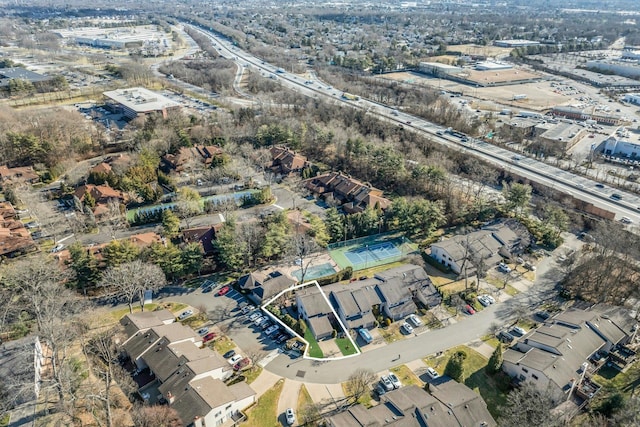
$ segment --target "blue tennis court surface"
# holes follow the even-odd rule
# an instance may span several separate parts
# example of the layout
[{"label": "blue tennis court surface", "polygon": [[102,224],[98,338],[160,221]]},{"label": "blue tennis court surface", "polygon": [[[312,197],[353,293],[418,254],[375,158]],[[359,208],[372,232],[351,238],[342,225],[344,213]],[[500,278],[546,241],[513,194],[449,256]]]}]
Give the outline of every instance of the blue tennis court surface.
[{"label": "blue tennis court surface", "polygon": [[359,265],[366,264],[370,262],[378,261],[399,256],[403,253],[391,242],[384,242],[376,244],[363,246],[355,249],[344,252],[345,257],[354,265]]},{"label": "blue tennis court surface", "polygon": [[[331,263],[325,263],[316,266],[312,266],[308,268],[304,278],[305,282],[311,280],[331,275],[336,272]],[[299,268],[299,270],[293,271],[292,274],[299,282],[302,277],[302,272]]]}]

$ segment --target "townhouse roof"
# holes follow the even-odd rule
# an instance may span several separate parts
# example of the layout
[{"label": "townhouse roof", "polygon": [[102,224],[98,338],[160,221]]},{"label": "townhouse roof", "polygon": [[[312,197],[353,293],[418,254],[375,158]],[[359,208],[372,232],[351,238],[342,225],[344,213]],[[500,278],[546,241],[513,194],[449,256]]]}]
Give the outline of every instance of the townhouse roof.
[{"label": "townhouse roof", "polygon": [[369,206],[373,207],[377,201],[383,209],[389,206],[391,202],[382,196],[382,191],[340,172],[330,172],[307,180],[306,179],[305,186],[308,190],[318,194],[333,193],[334,197],[342,201],[346,210],[355,211],[362,210]]},{"label": "townhouse roof", "polygon": [[411,293],[408,287],[397,277],[392,277],[388,281],[377,284],[377,288],[382,296],[383,300],[388,304],[393,305],[411,297]]},{"label": "townhouse roof", "polygon": [[272,297],[280,292],[289,288],[297,282],[296,280],[291,278],[279,270],[270,273],[265,279],[260,286],[253,288],[253,293],[262,300]]},{"label": "townhouse roof", "polygon": [[386,281],[392,278],[400,278],[405,283],[411,284],[415,282],[426,280],[430,280],[428,275],[424,269],[418,265],[408,264],[403,264],[403,265],[382,271],[375,274],[375,277],[383,281]]},{"label": "townhouse roof", "polygon": [[465,385],[457,382],[448,377],[444,376],[439,380],[435,381],[429,385],[430,394],[452,411],[453,415],[461,426],[497,426],[496,422],[488,411],[486,404],[480,395],[476,393]]},{"label": "townhouse roof", "polygon": [[131,243],[140,248],[143,248],[149,246],[154,243],[162,243],[162,237],[154,232],[146,232],[148,233],[143,233],[132,235],[128,239]]},{"label": "townhouse roof", "polygon": [[215,225],[186,229],[182,231],[182,237],[185,242],[196,242],[200,243],[205,253],[212,253],[215,249],[213,242],[216,238],[216,234],[223,226],[223,222]]},{"label": "townhouse roof", "polygon": [[238,285],[241,289],[250,290],[262,286],[262,283],[267,279],[267,275],[260,272],[254,272],[241,276],[238,280]]},{"label": "townhouse roof", "polygon": [[143,359],[152,371],[161,382],[166,381],[179,367],[188,363],[200,361],[209,358],[213,358],[211,350],[205,351],[197,346],[191,341],[187,341],[171,344],[165,336],[153,346],[156,348],[150,350],[143,355]]},{"label": "townhouse roof", "polygon": [[155,326],[159,326],[167,322],[171,321],[171,322],[175,321],[175,315],[168,310],[163,309],[156,311],[151,311],[132,313],[127,314],[120,319],[120,324],[124,327],[127,337],[131,337],[140,330],[145,330]]},{"label": "townhouse roof", "polygon": [[139,332],[132,336],[129,340],[124,343],[123,347],[131,359],[131,360],[135,360],[139,358],[151,345],[161,338],[153,328]]},{"label": "townhouse roof", "polygon": [[316,336],[323,336],[333,332],[333,328],[329,320],[328,316],[324,315],[318,315],[320,316],[310,317],[308,320],[313,331]]},{"label": "townhouse roof", "polygon": [[171,343],[176,343],[181,341],[192,340],[195,342],[201,341],[201,337],[192,329],[186,326],[181,323],[177,322],[158,326],[151,328],[160,336],[166,337]]},{"label": "townhouse roof", "polygon": [[303,169],[307,164],[307,158],[298,154],[286,147],[273,146],[270,150],[273,160],[273,167],[280,168],[283,173],[289,173]]},{"label": "townhouse roof", "polygon": [[297,296],[306,313],[308,317],[312,317],[324,314],[327,314],[331,312],[331,308],[320,291],[316,289],[312,291],[308,291],[303,294]]},{"label": "townhouse roof", "polygon": [[360,283],[366,282],[366,285],[355,289],[347,289],[336,291],[332,291],[332,295],[334,299],[340,307],[348,323],[350,318],[357,317],[354,322],[358,324],[367,319],[360,318],[365,316],[371,312],[373,306],[382,302],[381,296],[377,292],[375,288],[379,281],[372,278]]},{"label": "townhouse roof", "polygon": [[576,326],[586,323],[606,339],[614,344],[618,343],[628,335],[625,331],[606,314],[603,313],[603,310],[597,309],[587,310],[569,309],[555,316],[552,321],[556,322]]}]

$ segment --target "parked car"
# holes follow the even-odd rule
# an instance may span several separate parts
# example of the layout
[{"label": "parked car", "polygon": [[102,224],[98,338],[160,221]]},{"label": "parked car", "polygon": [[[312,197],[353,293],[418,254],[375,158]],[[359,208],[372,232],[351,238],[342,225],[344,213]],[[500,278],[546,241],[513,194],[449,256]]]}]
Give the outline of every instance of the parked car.
[{"label": "parked car", "polygon": [[505,331],[500,331],[497,335],[498,340],[504,343],[510,343],[515,339],[514,336],[509,333]]},{"label": "parked car", "polygon": [[266,320],[266,318],[260,315],[260,316],[254,319],[253,322],[255,326],[259,326],[262,322]]},{"label": "parked car", "polygon": [[622,199],[622,195],[621,195],[617,193],[612,193],[614,194],[611,194],[610,198],[614,200],[620,200]]},{"label": "parked car", "polygon": [[213,287],[213,285],[209,284],[202,288],[202,293],[208,293],[212,291]]},{"label": "parked car", "polygon": [[439,374],[432,367],[428,367],[426,371],[430,378],[435,379],[439,377]]},{"label": "parked car", "polygon": [[401,387],[402,385],[400,381],[397,376],[393,373],[388,374],[388,378],[391,382],[394,388],[397,389]]},{"label": "parked car", "polygon": [[413,333],[413,328],[409,323],[405,322],[401,325],[401,330],[403,330],[406,334],[410,334]]},{"label": "parked car", "polygon": [[262,317],[261,313],[259,312],[254,312],[249,316],[249,320],[252,322],[254,322],[258,317]]},{"label": "parked car", "polygon": [[207,334],[209,332],[209,328],[207,327],[203,327],[199,329],[198,328],[197,332],[200,336]]},{"label": "parked car", "polygon": [[235,371],[239,371],[247,367],[251,364],[251,360],[250,359],[245,357],[235,364],[234,363],[233,370]]},{"label": "parked car", "polygon": [[526,334],[526,331],[522,328],[518,326],[514,326],[509,332],[510,333],[513,335],[518,336],[522,336]]},{"label": "parked car", "polygon": [[504,273],[509,273],[511,272],[511,268],[506,264],[504,263],[500,263],[498,266],[498,270]]},{"label": "parked car", "polygon": [[189,309],[181,313],[178,317],[179,320],[183,320],[192,315],[193,314],[193,310]]},{"label": "parked car", "polygon": [[269,336],[277,332],[279,329],[277,325],[273,325],[271,326],[265,330],[265,334]]},{"label": "parked car", "polygon": [[487,295],[479,295],[477,298],[478,302],[485,307],[491,305],[491,301],[487,298]]},{"label": "parked car", "polygon": [[58,244],[52,248],[50,252],[52,253],[56,253],[62,251],[65,247],[65,245],[61,243]]},{"label": "parked car", "polygon": [[406,321],[414,326],[414,327],[418,327],[422,325],[422,321],[414,314],[412,314],[407,317]]},{"label": "parked car", "polygon": [[546,320],[551,317],[550,313],[547,312],[547,311],[541,310],[543,311],[538,311],[536,314],[536,316],[543,320]]},{"label": "parked car", "polygon": [[235,350],[232,349],[225,353],[223,356],[226,359],[228,359],[232,357],[236,354]]},{"label": "parked car", "polygon": [[265,330],[272,326],[273,324],[269,319],[265,317],[261,323],[259,325],[261,329]]},{"label": "parked car", "polygon": [[285,342],[286,341],[290,338],[289,335],[285,334],[279,334],[275,339],[276,342],[280,344]]},{"label": "parked car", "polygon": [[217,334],[213,332],[206,334],[203,338],[203,343],[206,343],[210,341],[215,339],[217,336]]},{"label": "parked car", "polygon": [[365,342],[367,344],[371,343],[373,340],[372,336],[371,335],[368,330],[364,328],[360,328],[359,330],[358,328],[358,333],[360,336]]},{"label": "parked car", "polygon": [[385,395],[387,391],[384,385],[380,383],[377,383],[374,389],[374,392],[379,396]]},{"label": "parked car", "polygon": [[225,286],[221,288],[217,293],[218,296],[222,296],[228,293],[231,289],[229,286]]},{"label": "parked car", "polygon": [[296,419],[294,411],[292,408],[288,408],[287,410],[286,408],[285,415],[286,423],[289,425],[293,425],[296,421]]},{"label": "parked car", "polygon": [[464,310],[467,314],[472,315],[476,313],[474,309],[469,305],[467,304],[464,308]]},{"label": "parked car", "polygon": [[387,376],[382,376],[380,379],[380,383],[384,386],[387,391],[390,391],[394,389],[393,383],[390,380]]},{"label": "parked car", "polygon": [[229,364],[233,366],[234,365],[244,358],[245,357],[239,354],[235,354],[235,355],[228,359]]}]

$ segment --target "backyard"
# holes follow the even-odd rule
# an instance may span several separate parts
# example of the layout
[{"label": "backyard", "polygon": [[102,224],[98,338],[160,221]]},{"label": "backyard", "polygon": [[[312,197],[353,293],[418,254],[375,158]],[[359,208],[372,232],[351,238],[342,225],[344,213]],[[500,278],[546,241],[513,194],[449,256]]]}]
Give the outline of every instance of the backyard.
[{"label": "backyard", "polygon": [[430,356],[424,359],[425,363],[435,369],[442,375],[449,358],[458,351],[464,351],[467,355],[464,364],[464,384],[482,396],[486,403],[490,413],[496,418],[500,415],[498,408],[505,405],[506,400],[506,396],[510,386],[510,380],[507,376],[500,372],[495,375],[488,375],[485,370],[488,360],[483,356],[474,350],[466,346],[459,346],[448,350],[440,356]]}]

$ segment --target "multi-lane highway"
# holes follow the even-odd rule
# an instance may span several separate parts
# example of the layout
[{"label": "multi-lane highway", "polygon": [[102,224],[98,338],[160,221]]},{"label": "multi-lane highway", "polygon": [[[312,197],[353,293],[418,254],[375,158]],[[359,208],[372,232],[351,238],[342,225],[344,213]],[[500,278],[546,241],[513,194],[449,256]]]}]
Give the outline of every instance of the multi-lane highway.
[{"label": "multi-lane highway", "polygon": [[361,98],[357,100],[348,100],[343,97],[343,92],[334,88],[329,84],[314,77],[303,77],[274,66],[236,47],[229,41],[194,25],[192,28],[208,36],[214,47],[223,56],[236,62],[239,67],[252,67],[268,77],[278,80],[281,84],[299,93],[312,97],[322,97],[344,105],[365,110],[386,120],[395,122],[414,131],[426,134],[434,141],[455,150],[462,151],[525,178],[571,195],[586,202],[615,213],[617,219],[629,219],[632,223],[640,223],[640,199],[637,195],[613,188],[583,177],[473,138],[460,138],[446,132],[444,128],[423,119],[407,114],[392,107]]}]

